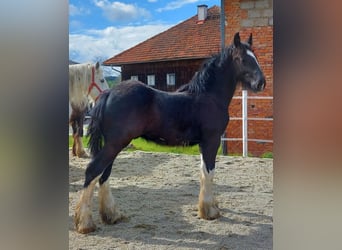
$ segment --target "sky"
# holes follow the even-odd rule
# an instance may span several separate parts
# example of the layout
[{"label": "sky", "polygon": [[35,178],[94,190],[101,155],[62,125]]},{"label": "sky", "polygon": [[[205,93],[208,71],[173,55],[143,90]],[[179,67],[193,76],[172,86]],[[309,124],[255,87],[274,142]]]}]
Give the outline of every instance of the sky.
[{"label": "sky", "polygon": [[[89,62],[103,61],[110,58],[119,53],[134,46],[159,33],[160,33],[197,14],[197,5],[206,4],[209,8],[215,5],[220,6],[220,0],[176,0],[172,1],[156,0],[123,0],[119,1],[111,0],[69,0],[69,59],[80,63]],[[117,74],[108,67],[104,67],[105,75],[115,75]]]}]

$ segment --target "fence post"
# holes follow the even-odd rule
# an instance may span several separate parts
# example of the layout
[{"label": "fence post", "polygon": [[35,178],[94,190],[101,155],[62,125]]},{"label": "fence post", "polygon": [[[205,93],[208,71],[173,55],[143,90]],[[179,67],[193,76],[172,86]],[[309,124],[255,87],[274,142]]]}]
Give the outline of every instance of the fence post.
[{"label": "fence post", "polygon": [[242,93],[242,134],[243,152],[243,157],[247,157],[248,155],[248,123],[247,98],[247,89],[243,88]]}]

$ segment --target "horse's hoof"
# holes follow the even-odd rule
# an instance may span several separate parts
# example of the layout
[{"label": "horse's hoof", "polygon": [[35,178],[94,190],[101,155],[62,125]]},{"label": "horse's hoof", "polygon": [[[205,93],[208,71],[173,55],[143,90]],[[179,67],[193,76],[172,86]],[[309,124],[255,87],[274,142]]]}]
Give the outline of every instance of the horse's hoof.
[{"label": "horse's hoof", "polygon": [[198,214],[200,218],[208,220],[212,220],[216,219],[220,217],[220,212],[218,207],[217,204],[207,203],[201,203],[203,204],[199,204],[199,210]]},{"label": "horse's hoof", "polygon": [[84,151],[79,153],[78,152],[77,157],[82,158],[89,158],[89,155]]},{"label": "horse's hoof", "polygon": [[92,219],[88,219],[86,222],[80,221],[75,215],[75,225],[76,231],[83,234],[87,234],[96,230],[96,226]]},{"label": "horse's hoof", "polygon": [[103,212],[105,211],[100,211],[100,215],[102,222],[109,225],[114,224],[118,222],[127,220],[127,217],[123,215],[120,211],[115,210],[108,212],[109,211]]},{"label": "horse's hoof", "polygon": [[74,219],[74,220],[76,231],[83,234],[87,234],[96,230],[96,226],[94,222],[93,221],[91,216],[82,216],[82,220],[80,213],[79,208],[76,208]]},{"label": "horse's hoof", "polygon": [[76,227],[76,231],[79,233],[83,234],[87,234],[95,231],[96,230],[96,226],[94,223],[93,225],[84,227],[79,225],[77,226]]}]

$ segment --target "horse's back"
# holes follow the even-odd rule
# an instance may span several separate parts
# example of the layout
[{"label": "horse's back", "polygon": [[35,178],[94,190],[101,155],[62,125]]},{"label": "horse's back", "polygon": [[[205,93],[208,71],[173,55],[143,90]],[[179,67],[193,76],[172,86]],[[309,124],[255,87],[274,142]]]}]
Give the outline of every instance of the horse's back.
[{"label": "horse's back", "polygon": [[140,109],[150,105],[154,98],[155,94],[155,90],[138,81],[123,81],[111,89],[110,95],[107,101],[107,105],[111,106],[111,109],[127,111],[132,110]]},{"label": "horse's back", "polygon": [[154,115],[155,111],[153,103],[155,99],[155,90],[138,81],[124,81],[112,88],[107,99],[104,112],[104,129],[111,133],[120,134],[124,134],[128,133],[135,134],[131,136],[136,136],[143,131]]}]

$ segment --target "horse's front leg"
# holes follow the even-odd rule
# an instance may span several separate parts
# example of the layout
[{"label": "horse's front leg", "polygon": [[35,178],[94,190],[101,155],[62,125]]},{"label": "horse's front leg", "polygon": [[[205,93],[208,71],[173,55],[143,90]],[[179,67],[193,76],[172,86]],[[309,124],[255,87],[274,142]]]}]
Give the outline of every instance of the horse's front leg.
[{"label": "horse's front leg", "polygon": [[200,180],[200,184],[199,203],[198,207],[199,211],[199,217],[205,219],[210,220],[218,218],[220,215],[219,209],[213,193],[213,181],[215,169],[215,160],[220,141],[220,139],[216,140],[212,140],[208,142],[200,144],[201,153]]}]

